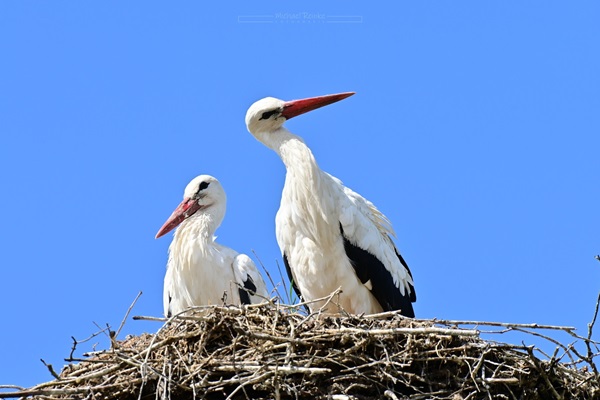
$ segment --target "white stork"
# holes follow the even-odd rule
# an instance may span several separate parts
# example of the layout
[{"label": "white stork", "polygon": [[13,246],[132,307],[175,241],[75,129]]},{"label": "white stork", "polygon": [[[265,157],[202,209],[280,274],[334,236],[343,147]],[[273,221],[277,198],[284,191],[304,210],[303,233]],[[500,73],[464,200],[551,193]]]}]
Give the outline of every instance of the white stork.
[{"label": "white stork", "polygon": [[[395,235],[388,219],[369,201],[343,185],[341,181],[320,169],[311,151],[301,138],[288,131],[283,125],[285,121],[299,115],[346,98],[355,94],[351,92],[291,101],[285,101],[270,97],[255,102],[247,112],[245,121],[248,129],[254,137],[279,155],[286,167],[286,176],[280,206],[276,216],[276,236],[290,280],[298,296],[305,301],[311,301],[328,296],[340,287],[341,294],[337,305],[347,312],[355,314],[369,314],[400,309],[404,316],[415,317],[412,304],[416,299],[412,275],[406,263],[396,248],[390,237]],[[335,313],[339,311],[331,302],[322,301],[310,304],[311,310]]]},{"label": "white stork", "polygon": [[164,283],[163,302],[165,315],[169,317],[194,306],[223,304],[224,299],[229,304],[249,304],[258,302],[269,297],[264,280],[251,259],[246,254],[240,254],[234,250],[216,243],[214,234],[224,218],[226,207],[226,195],[219,181],[214,177],[207,175],[200,175],[192,180],[185,189],[183,200],[156,234],[157,239],[177,227],[169,251],[168,263]]}]

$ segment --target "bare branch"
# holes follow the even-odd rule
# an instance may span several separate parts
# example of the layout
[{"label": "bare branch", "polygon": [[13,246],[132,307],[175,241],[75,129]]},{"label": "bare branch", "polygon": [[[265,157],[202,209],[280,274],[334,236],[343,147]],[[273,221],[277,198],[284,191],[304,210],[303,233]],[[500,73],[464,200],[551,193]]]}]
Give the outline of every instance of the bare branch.
[{"label": "bare branch", "polygon": [[142,294],[142,291],[140,291],[135,298],[129,307],[119,327],[114,335],[112,339],[116,340],[121,331],[124,326],[127,319],[134,306],[135,305]]},{"label": "bare branch", "polygon": [[60,379],[59,373],[58,375],[52,366],[54,365],[46,363],[43,359],[40,359],[40,360],[46,367],[52,376],[56,379]]}]

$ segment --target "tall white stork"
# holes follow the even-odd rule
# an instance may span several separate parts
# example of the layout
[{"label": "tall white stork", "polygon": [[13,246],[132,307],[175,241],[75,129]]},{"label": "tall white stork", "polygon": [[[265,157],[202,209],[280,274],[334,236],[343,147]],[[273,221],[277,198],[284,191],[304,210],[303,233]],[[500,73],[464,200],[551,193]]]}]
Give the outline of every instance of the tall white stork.
[{"label": "tall white stork", "polygon": [[[347,312],[357,314],[369,314],[399,309],[404,316],[414,317],[412,302],[416,301],[413,279],[410,270],[390,238],[394,233],[389,221],[372,203],[343,185],[341,181],[320,169],[311,151],[301,138],[288,131],[283,125],[286,120],[318,108],[341,100],[355,94],[351,92],[291,101],[285,101],[270,97],[259,100],[250,107],[245,119],[248,130],[260,141],[279,155],[286,167],[286,176],[280,206],[276,216],[276,235],[290,280],[298,296],[306,302],[328,296],[340,287],[342,292],[337,303]],[[330,314],[340,311],[330,302],[322,301],[310,304],[311,311],[322,309]]]},{"label": "tall white stork", "polygon": [[156,234],[157,239],[177,227],[169,251],[168,263],[164,283],[163,302],[165,315],[169,317],[194,306],[222,304],[224,300],[229,304],[249,304],[258,302],[269,297],[264,280],[251,259],[246,254],[241,254],[230,248],[216,243],[214,234],[224,218],[226,207],[226,195],[219,181],[214,177],[207,175],[200,175],[192,180],[185,189],[183,200]]}]

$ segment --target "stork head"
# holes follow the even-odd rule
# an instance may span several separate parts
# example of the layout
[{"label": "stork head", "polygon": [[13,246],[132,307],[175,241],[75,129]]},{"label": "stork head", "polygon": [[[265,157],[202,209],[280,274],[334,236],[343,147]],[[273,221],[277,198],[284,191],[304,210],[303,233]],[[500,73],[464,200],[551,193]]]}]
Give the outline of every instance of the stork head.
[{"label": "stork head", "polygon": [[219,181],[214,177],[207,175],[200,175],[192,180],[186,187],[184,193],[183,200],[159,230],[155,237],[158,238],[169,232],[186,220],[209,214],[212,218],[212,222],[215,230],[224,218],[226,205],[226,194]]},{"label": "stork head", "polygon": [[316,109],[336,102],[346,98],[354,94],[354,92],[342,93],[289,101],[285,101],[270,97],[264,98],[256,102],[248,109],[245,120],[248,130],[259,140],[264,143],[268,134],[277,130],[282,126],[285,121],[297,116]]}]

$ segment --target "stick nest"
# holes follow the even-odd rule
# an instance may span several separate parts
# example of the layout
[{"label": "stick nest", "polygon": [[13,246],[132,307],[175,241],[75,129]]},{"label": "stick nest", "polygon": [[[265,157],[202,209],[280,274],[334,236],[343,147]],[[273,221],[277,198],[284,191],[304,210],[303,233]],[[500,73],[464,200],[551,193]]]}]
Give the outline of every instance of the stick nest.
[{"label": "stick nest", "polygon": [[[461,327],[462,322],[411,320],[391,312],[373,316],[336,317],[299,314],[272,302],[248,307],[210,307],[190,316],[177,316],[170,319],[156,333],[130,337],[123,341],[112,340],[112,349],[97,353],[78,363],[66,365],[57,380],[9,394],[0,392],[0,397],[32,397],[40,399],[221,399],[225,398],[272,399],[286,398],[381,399],[600,399],[600,385],[592,354],[587,357],[572,353],[573,348],[560,345],[553,356],[543,361],[536,356],[533,347],[513,345],[481,339],[479,330]],[[564,355],[557,358],[559,348]]]}]

